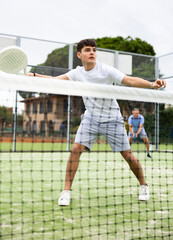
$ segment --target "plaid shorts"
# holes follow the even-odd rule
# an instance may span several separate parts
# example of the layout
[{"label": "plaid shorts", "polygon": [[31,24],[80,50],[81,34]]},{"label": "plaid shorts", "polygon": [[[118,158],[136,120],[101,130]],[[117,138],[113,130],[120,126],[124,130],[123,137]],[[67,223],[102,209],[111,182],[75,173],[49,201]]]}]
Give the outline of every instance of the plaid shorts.
[{"label": "plaid shorts", "polygon": [[126,131],[124,124],[123,118],[122,117],[110,122],[98,122],[96,121],[91,117],[86,116],[82,115],[82,120],[75,137],[75,143],[78,143],[85,146],[86,148],[90,150],[95,141],[97,140],[100,135],[104,135],[106,139],[106,140],[110,145],[113,152],[117,152],[129,150],[130,146]]}]

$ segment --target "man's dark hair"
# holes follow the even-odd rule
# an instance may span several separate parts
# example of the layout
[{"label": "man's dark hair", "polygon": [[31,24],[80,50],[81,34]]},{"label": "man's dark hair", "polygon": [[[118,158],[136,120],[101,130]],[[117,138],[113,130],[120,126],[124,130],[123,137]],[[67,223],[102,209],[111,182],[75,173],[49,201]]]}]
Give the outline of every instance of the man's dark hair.
[{"label": "man's dark hair", "polygon": [[81,40],[77,45],[77,52],[81,52],[81,49],[85,46],[97,47],[96,41],[92,39],[83,39],[85,40]]}]

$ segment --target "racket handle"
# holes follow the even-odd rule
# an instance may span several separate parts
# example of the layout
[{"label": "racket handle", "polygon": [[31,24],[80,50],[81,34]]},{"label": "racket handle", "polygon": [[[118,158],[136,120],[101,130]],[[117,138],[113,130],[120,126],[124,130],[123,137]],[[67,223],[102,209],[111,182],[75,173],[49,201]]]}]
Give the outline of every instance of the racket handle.
[{"label": "racket handle", "polygon": [[136,141],[136,134],[134,134],[134,141]]}]

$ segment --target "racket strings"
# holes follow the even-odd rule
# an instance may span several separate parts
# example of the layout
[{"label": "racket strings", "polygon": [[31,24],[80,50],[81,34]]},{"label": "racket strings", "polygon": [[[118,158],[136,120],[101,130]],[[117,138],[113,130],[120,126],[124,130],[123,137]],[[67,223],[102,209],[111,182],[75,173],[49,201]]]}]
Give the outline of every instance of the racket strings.
[{"label": "racket strings", "polygon": [[0,70],[9,73],[17,73],[24,69],[26,69],[27,65],[27,58],[26,54],[20,49],[18,48],[13,48],[5,50],[1,53],[0,54]]},{"label": "racket strings", "polygon": [[0,61],[0,66],[3,71],[3,69],[6,70],[12,70],[19,66],[22,66],[24,62],[25,59],[23,55],[18,53],[14,53],[10,54],[6,56],[1,60]]}]

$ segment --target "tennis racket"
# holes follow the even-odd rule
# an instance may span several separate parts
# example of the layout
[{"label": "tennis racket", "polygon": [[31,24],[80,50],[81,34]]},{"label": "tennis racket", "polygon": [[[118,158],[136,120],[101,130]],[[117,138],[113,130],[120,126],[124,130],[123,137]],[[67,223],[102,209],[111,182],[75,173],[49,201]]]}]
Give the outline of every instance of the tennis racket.
[{"label": "tennis racket", "polygon": [[25,75],[26,75],[26,73],[28,61],[26,53],[19,47],[15,46],[9,46],[11,47],[4,48],[4,49],[0,51],[0,70],[7,73],[16,74],[23,70]]},{"label": "tennis racket", "polygon": [[[0,53],[0,70],[7,73],[14,74],[18,74],[23,69],[25,76],[27,72],[27,67],[28,61],[27,56],[24,51],[20,48],[16,46],[9,46],[11,47],[4,48]],[[17,120],[17,90],[16,92],[15,110],[14,119],[14,125],[13,144],[13,151],[16,151],[16,138]]]}]

